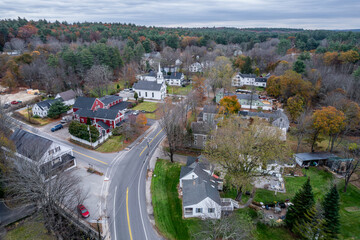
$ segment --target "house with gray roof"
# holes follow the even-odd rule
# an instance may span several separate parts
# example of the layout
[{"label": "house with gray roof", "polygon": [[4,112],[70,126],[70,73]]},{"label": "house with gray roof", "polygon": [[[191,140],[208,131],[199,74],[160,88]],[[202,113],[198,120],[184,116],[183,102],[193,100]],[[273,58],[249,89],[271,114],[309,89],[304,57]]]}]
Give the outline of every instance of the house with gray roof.
[{"label": "house with gray roof", "polygon": [[46,117],[47,117],[49,109],[50,109],[51,105],[58,101],[63,101],[62,97],[57,99],[50,99],[36,103],[33,105],[32,110],[32,114],[43,118]]},{"label": "house with gray roof", "polygon": [[267,112],[261,112],[239,111],[239,115],[243,117],[248,119],[253,117],[257,117],[265,120],[271,123],[272,125],[281,129],[285,129],[285,132],[287,132],[290,126],[290,124],[289,120],[287,116],[283,111],[284,110],[280,109],[278,111],[266,113]]},{"label": "house with gray roof", "polygon": [[61,98],[66,106],[70,106],[74,105],[76,97],[76,93],[72,90],[69,90],[64,92],[58,93],[55,97],[55,99]]},{"label": "house with gray roof", "polygon": [[263,87],[265,88],[267,84],[267,79],[269,78],[270,74],[268,74],[264,77],[262,76],[258,77],[254,74],[246,74],[238,73],[233,77],[232,82],[232,86],[237,87],[241,87],[245,85],[252,86]]},{"label": "house with gray roof", "polygon": [[183,84],[184,80],[184,74],[179,72],[171,72],[170,74],[166,74],[164,77],[165,81],[166,81],[167,85],[174,86],[181,86]]},{"label": "house with gray roof", "polygon": [[309,153],[300,153],[294,154],[294,158],[297,164],[302,167],[303,166],[310,166],[325,165],[328,160],[332,158],[336,158],[338,157],[334,154],[327,152],[311,152]]},{"label": "house with gray roof", "polygon": [[56,175],[56,171],[72,168],[76,166],[76,162],[73,153],[72,148],[64,144],[60,143],[54,141],[30,132],[20,129],[16,129],[14,133],[11,135],[10,140],[12,140],[16,148],[16,155],[21,158],[28,161],[34,162],[38,167],[42,175],[46,178]]},{"label": "house with gray roof", "polygon": [[221,214],[222,210],[220,195],[216,187],[201,179],[201,178],[190,180],[184,180],[182,189],[183,197],[183,213],[185,218],[193,217],[208,218],[217,219],[221,218]]}]

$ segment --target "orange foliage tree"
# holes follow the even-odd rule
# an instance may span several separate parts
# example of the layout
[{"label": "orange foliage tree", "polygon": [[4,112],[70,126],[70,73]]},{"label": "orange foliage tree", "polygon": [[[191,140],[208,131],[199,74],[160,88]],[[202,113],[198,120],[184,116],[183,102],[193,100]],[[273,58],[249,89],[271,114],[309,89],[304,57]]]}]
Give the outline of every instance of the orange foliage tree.
[{"label": "orange foliage tree", "polygon": [[241,106],[237,99],[238,98],[234,95],[232,96],[227,96],[223,97],[220,101],[220,113],[225,114],[233,114],[238,112],[241,108]]},{"label": "orange foliage tree", "polygon": [[202,102],[205,98],[205,79],[204,77],[194,76],[193,79],[193,88],[197,94],[198,95],[198,99]]},{"label": "orange foliage tree", "polygon": [[318,134],[322,133],[329,136],[329,142],[328,149],[333,150],[333,147],[336,140],[339,136],[342,131],[345,127],[345,114],[341,111],[332,106],[327,106],[329,107],[323,107],[322,109],[316,110],[314,114],[313,115],[313,127]]},{"label": "orange foliage tree", "polygon": [[281,78],[273,75],[268,79],[267,84],[266,90],[267,92],[270,96],[279,97],[281,93]]},{"label": "orange foliage tree", "polygon": [[145,126],[147,123],[147,119],[145,115],[146,114],[140,113],[137,118],[136,121],[137,124],[141,126]]},{"label": "orange foliage tree", "polygon": [[342,63],[353,63],[357,62],[360,58],[360,57],[358,52],[353,50],[348,50],[350,51],[342,52],[340,54],[339,59],[341,62]]},{"label": "orange foliage tree", "polygon": [[28,24],[23,26],[18,29],[18,32],[17,37],[24,39],[29,38],[33,35],[37,33],[38,31],[38,29],[34,26],[29,23]]},{"label": "orange foliage tree", "polygon": [[338,55],[340,55],[336,52],[326,52],[323,57],[323,60],[326,65],[333,65],[338,64]]}]

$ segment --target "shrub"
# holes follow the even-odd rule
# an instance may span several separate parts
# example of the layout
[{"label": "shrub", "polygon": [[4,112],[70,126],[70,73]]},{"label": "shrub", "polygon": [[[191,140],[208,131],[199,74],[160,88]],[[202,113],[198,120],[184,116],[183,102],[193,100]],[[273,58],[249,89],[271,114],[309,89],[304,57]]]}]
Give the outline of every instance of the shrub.
[{"label": "shrub", "polygon": [[38,115],[34,115],[33,118],[40,118],[40,116]]},{"label": "shrub", "polygon": [[76,121],[72,121],[69,126],[69,133],[74,136],[87,141],[90,141],[90,137],[88,129],[89,126],[90,128],[91,138],[91,142],[96,142],[98,139],[100,134],[99,133],[99,132],[95,126],[90,126],[80,123]]}]

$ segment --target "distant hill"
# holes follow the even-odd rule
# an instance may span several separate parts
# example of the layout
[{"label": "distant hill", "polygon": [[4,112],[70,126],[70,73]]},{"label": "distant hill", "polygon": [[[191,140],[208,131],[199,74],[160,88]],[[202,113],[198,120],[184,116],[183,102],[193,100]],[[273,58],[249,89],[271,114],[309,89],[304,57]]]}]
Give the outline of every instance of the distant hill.
[{"label": "distant hill", "polygon": [[360,32],[360,29],[346,29],[342,30],[334,30],[332,31],[346,32],[350,31],[353,32]]}]

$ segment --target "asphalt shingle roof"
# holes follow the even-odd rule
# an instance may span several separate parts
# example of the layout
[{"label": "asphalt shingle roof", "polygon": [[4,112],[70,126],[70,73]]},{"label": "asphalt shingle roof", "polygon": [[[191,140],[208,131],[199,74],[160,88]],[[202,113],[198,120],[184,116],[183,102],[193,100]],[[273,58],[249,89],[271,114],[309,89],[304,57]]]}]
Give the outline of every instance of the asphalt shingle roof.
[{"label": "asphalt shingle roof", "polygon": [[216,187],[214,187],[207,181],[205,181],[199,178],[192,180],[183,180],[183,189],[182,187],[183,195],[183,206],[187,206],[196,204],[200,202],[208,197],[220,205],[221,203],[220,199],[220,195]]},{"label": "asphalt shingle roof", "polygon": [[59,99],[50,99],[36,103],[36,105],[38,105],[43,111],[46,107],[47,108],[49,109],[53,103],[57,102],[58,101],[62,101],[62,98],[57,98]]},{"label": "asphalt shingle roof", "polygon": [[109,108],[110,110],[114,110],[121,111],[130,107],[133,104],[130,102],[124,101],[119,103],[115,105],[114,105]]},{"label": "asphalt shingle roof", "polygon": [[212,113],[217,114],[219,110],[217,106],[215,105],[205,105],[203,109],[203,113]]},{"label": "asphalt shingle roof", "polygon": [[107,105],[118,100],[121,100],[122,98],[122,97],[114,95],[109,95],[99,98],[100,101],[106,105]]},{"label": "asphalt shingle roof", "polygon": [[155,81],[138,81],[138,82],[134,84],[133,89],[138,90],[143,90],[156,91],[160,91],[162,84],[159,84]]},{"label": "asphalt shingle roof", "polygon": [[98,118],[106,119],[115,120],[116,116],[117,116],[118,112],[117,110],[106,109],[102,109],[100,108],[95,111],[93,111],[89,109],[82,109],[78,110],[75,114],[81,117]]},{"label": "asphalt shingle roof", "polygon": [[104,130],[108,130],[110,127],[102,121],[99,121],[95,124],[97,124],[103,128]]},{"label": "asphalt shingle roof", "polygon": [[178,72],[171,72],[171,74],[169,75],[165,75],[164,78],[167,79],[181,79],[181,78],[183,74]]},{"label": "asphalt shingle roof", "polygon": [[312,153],[301,153],[295,154],[296,157],[302,159],[300,160],[305,161],[322,160],[327,159],[335,157],[337,157],[336,155],[331,153],[325,152],[316,152]]},{"label": "asphalt shingle roof", "polygon": [[16,147],[16,151],[20,154],[35,161],[39,161],[47,151],[53,142],[53,141],[32,133],[25,131],[21,129],[16,129],[14,133],[12,134],[10,138],[14,143]]},{"label": "asphalt shingle roof", "polygon": [[77,108],[81,109],[82,108],[87,109],[91,109],[91,108],[93,105],[96,98],[80,97],[79,96],[76,100],[74,105],[73,108]]},{"label": "asphalt shingle roof", "polygon": [[74,99],[76,98],[76,94],[73,90],[69,90],[64,92],[59,93],[60,97],[65,101],[72,100],[70,99]]}]

